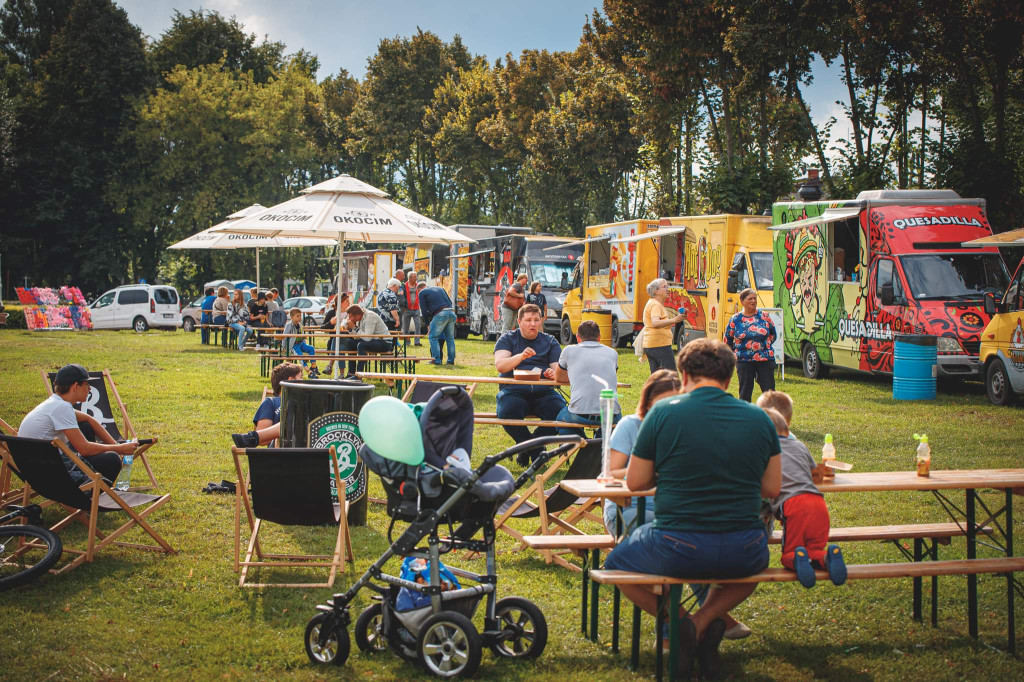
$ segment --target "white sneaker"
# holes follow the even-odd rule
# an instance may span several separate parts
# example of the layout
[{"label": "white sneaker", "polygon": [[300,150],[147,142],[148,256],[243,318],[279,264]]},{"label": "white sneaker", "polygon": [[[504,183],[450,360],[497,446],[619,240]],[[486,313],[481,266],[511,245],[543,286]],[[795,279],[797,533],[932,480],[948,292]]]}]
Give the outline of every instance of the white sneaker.
[{"label": "white sneaker", "polygon": [[744,639],[752,634],[752,630],[747,626],[741,622],[737,621],[735,625],[725,631],[724,636],[725,639],[734,640]]}]

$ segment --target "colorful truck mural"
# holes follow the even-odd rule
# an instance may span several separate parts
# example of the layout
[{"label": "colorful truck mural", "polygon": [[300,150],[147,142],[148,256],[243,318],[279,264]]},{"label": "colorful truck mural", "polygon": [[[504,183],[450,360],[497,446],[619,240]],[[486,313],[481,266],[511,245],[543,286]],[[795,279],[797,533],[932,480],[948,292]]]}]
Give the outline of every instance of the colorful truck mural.
[{"label": "colorful truck mural", "polygon": [[892,373],[893,343],[896,334],[933,334],[939,337],[939,374],[951,376],[979,376],[980,333],[990,318],[982,309],[984,293],[1005,288],[1006,271],[995,249],[964,249],[960,242],[991,234],[982,199],[963,199],[950,190],[864,191],[855,200],[776,203],[773,209],[775,306],[782,308],[786,356],[801,359],[807,377],[824,377],[832,366],[869,372]]}]

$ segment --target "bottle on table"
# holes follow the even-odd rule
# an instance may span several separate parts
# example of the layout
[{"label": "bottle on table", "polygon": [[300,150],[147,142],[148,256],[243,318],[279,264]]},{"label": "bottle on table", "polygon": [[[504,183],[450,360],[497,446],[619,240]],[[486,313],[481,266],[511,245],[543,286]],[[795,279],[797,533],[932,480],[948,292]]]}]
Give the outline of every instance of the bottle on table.
[{"label": "bottle on table", "polygon": [[836,450],[833,443],[833,435],[827,432],[822,450],[822,456],[821,458],[822,464],[825,464],[824,478],[829,479],[835,477],[835,470],[827,466],[828,462],[836,460]]},{"label": "bottle on table", "polygon": [[603,388],[600,394],[600,408],[602,443],[602,461],[601,472],[597,480],[604,484],[611,484],[616,482],[610,472],[610,437],[614,422],[614,413],[616,393],[614,388]]},{"label": "bottle on table", "polygon": [[914,438],[920,442],[916,450],[916,461],[917,475],[923,477],[930,477],[930,469],[931,453],[927,434],[913,434]]},{"label": "bottle on table", "polygon": [[116,491],[128,491],[130,486],[130,477],[134,456],[130,454],[122,456],[122,467],[114,486]]}]

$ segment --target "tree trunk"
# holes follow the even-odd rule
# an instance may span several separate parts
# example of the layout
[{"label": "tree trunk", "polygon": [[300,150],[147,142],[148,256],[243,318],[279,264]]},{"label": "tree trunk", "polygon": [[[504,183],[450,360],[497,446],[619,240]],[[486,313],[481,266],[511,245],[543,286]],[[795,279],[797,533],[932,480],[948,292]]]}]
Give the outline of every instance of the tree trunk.
[{"label": "tree trunk", "polygon": [[918,172],[918,187],[924,189],[924,181],[926,158],[927,130],[927,113],[929,102],[929,95],[927,85],[922,85],[921,127],[921,137],[920,158]]},{"label": "tree trunk", "polygon": [[800,107],[817,155],[820,166],[821,164],[822,175],[828,195],[831,197],[835,197],[835,187],[831,174],[829,164],[824,152],[820,137],[811,117],[807,106],[798,87],[795,90],[795,97]]},{"label": "tree trunk", "polygon": [[684,163],[685,167],[684,182],[684,199],[683,206],[685,215],[692,215],[693,210],[692,199],[692,186],[693,176],[692,172],[693,162],[693,120],[692,115],[688,114],[686,118],[685,141],[685,156]]},{"label": "tree trunk", "polygon": [[863,138],[861,129],[860,104],[856,91],[855,82],[848,52],[848,44],[844,41],[842,47],[842,55],[844,63],[845,78],[850,98],[850,116],[853,129],[857,161],[857,165],[863,167],[865,160],[864,153]]},{"label": "tree trunk", "polygon": [[701,79],[700,87],[705,106],[708,112],[709,120],[712,132],[713,149],[716,153],[721,154],[722,148],[721,136],[719,131],[715,114],[707,92],[705,82]]}]

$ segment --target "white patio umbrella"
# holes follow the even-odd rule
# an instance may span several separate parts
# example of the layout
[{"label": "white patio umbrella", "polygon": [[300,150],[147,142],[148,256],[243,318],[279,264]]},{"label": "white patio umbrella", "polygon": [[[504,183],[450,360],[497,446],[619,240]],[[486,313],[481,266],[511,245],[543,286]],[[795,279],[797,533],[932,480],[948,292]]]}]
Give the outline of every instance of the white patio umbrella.
[{"label": "white patio umbrella", "polygon": [[259,204],[254,204],[228,216],[226,220],[168,247],[172,249],[229,249],[254,248],[256,257],[256,282],[258,291],[260,284],[260,248],[304,247],[317,246],[332,246],[336,243],[334,239],[312,238],[271,237],[247,234],[233,234],[215,231],[216,229],[233,223],[243,218],[263,212],[267,208]]},{"label": "white patio umbrella", "polygon": [[[446,244],[475,242],[471,238],[391,201],[387,193],[346,174],[302,190],[299,196],[253,215],[210,229],[217,232],[273,237],[312,237],[329,238],[338,244],[338,272],[339,296],[341,290],[344,247],[345,240],[384,243],[415,243]],[[336,316],[336,333],[340,331],[340,316]],[[337,377],[339,364],[334,364]]]}]

